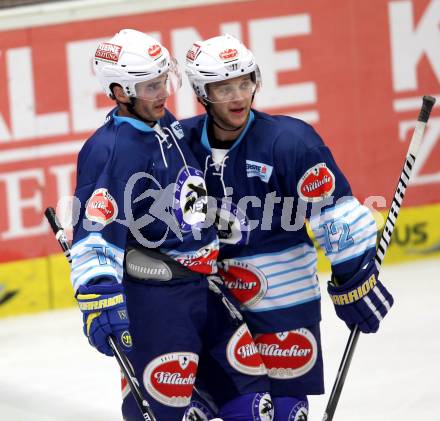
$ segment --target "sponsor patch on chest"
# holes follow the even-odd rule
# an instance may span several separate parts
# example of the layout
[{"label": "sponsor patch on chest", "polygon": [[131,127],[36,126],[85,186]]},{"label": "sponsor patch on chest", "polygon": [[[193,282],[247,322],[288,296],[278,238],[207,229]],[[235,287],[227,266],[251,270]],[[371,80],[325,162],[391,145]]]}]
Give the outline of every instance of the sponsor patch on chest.
[{"label": "sponsor patch on chest", "polygon": [[170,126],[174,134],[179,140],[183,138],[184,136],[184,132],[181,125],[179,121],[174,121],[174,122],[170,124]]},{"label": "sponsor patch on chest", "polygon": [[248,160],[246,160],[246,173],[248,178],[255,177],[256,177],[260,178],[263,182],[268,183],[269,180],[273,170],[273,167],[269,165],[262,163],[254,161]]}]

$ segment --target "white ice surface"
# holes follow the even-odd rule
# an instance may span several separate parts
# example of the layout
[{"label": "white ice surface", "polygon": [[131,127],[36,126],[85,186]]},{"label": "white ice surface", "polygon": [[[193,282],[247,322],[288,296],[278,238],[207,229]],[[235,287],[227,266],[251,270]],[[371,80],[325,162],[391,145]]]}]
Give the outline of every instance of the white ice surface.
[{"label": "white ice surface", "polygon": [[[334,419],[336,421],[412,421],[417,420],[440,421],[440,259],[435,259],[396,266],[384,266],[382,276],[395,298],[396,303],[391,313],[385,320],[378,335],[361,335]],[[70,420],[93,421],[121,421],[120,408],[119,375],[116,362],[99,354],[88,345],[82,333],[82,323],[79,309],[71,309],[0,320],[0,421],[65,421]],[[310,398],[311,410],[309,421],[320,421],[331,389],[348,336],[347,328],[336,317],[331,303],[325,291],[325,274],[321,279],[323,294],[323,314],[322,331],[325,367],[326,395]]]}]

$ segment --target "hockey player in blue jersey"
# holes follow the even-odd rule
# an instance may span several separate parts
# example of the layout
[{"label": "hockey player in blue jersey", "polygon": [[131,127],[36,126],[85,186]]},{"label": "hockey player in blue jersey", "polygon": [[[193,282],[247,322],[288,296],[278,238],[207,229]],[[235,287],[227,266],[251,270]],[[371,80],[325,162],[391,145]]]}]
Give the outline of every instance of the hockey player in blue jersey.
[{"label": "hockey player in blue jersey", "polygon": [[[263,403],[270,403],[269,386],[264,365],[249,332],[240,315],[229,303],[214,282],[206,277],[217,271],[218,238],[214,227],[203,228],[207,210],[206,186],[199,165],[183,140],[184,135],[179,123],[165,108],[166,99],[180,86],[181,79],[176,63],[165,47],[149,36],[134,30],[126,29],[119,32],[107,42],[100,43],[93,58],[94,69],[106,93],[118,105],[108,115],[105,123],[86,142],[78,156],[76,195],[79,203],[77,223],[74,227],[71,280],[84,321],[84,331],[91,345],[106,355],[113,355],[106,341],[108,335],[114,335],[126,351],[140,385],[159,421],[181,421],[192,394],[196,374],[220,405],[219,414],[226,421],[240,415],[244,421],[258,419]],[[130,421],[143,419],[123,378],[123,417]]]},{"label": "hockey player in blue jersey", "polygon": [[330,151],[312,126],[298,119],[285,116],[271,116],[251,108],[254,97],[261,85],[261,75],[253,54],[240,42],[228,34],[195,42],[186,57],[186,73],[199,102],[205,107],[206,114],[182,121],[182,125],[190,140],[190,146],[203,167],[209,195],[218,200],[218,232],[220,240],[219,269],[225,284],[231,293],[241,304],[242,311],[269,372],[276,421],[307,420],[308,406],[307,395],[323,393],[323,369],[320,339],[320,290],[316,273],[317,255],[303,221],[308,220],[315,237],[331,262],[332,280],[328,285],[328,291],[335,305],[337,315],[350,327],[357,325],[363,333],[376,332],[382,319],[393,305],[393,299],[379,280],[374,260],[376,240],[376,225],[370,211],[353,196],[349,184],[335,162]]}]

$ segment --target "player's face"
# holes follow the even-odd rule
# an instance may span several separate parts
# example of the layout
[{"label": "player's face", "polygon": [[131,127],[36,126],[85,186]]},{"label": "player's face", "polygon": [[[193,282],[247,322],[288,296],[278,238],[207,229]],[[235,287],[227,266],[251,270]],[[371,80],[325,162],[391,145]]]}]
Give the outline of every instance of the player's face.
[{"label": "player's face", "polygon": [[141,82],[136,85],[136,95],[137,99],[134,108],[138,114],[148,120],[153,121],[158,120],[164,116],[165,112],[165,103],[170,94],[168,73],[149,81]]},{"label": "player's face", "polygon": [[155,121],[161,119],[165,114],[165,110],[166,98],[160,98],[156,100],[146,100],[137,98],[134,108],[137,113],[146,120],[151,121]]},{"label": "player's face", "polygon": [[219,120],[229,128],[235,128],[244,124],[248,117],[252,103],[252,99],[256,89],[256,85],[252,80],[249,74],[225,81],[217,82],[208,85],[208,98],[213,116]]}]

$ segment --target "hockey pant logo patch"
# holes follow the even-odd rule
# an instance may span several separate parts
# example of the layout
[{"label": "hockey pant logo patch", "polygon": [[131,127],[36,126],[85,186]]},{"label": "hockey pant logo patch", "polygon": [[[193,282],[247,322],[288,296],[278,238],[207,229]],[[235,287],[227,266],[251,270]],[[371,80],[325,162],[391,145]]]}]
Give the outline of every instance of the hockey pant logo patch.
[{"label": "hockey pant logo patch", "polygon": [[233,368],[242,373],[255,376],[267,374],[266,368],[246,324],[242,324],[235,332],[228,342],[226,353],[228,362]]},{"label": "hockey pant logo patch", "polygon": [[175,352],[161,355],[150,362],[144,370],[143,377],[143,383],[148,393],[157,401],[167,406],[176,407],[185,407],[189,405],[195,381],[199,358],[197,354],[186,352]]},{"label": "hockey pant logo patch", "polygon": [[308,329],[302,328],[296,330],[271,334],[260,334],[255,336],[255,342],[258,350],[267,368],[269,377],[277,379],[291,379],[299,377],[309,372],[314,366],[316,362],[318,354],[318,347],[317,342],[313,334]]}]

